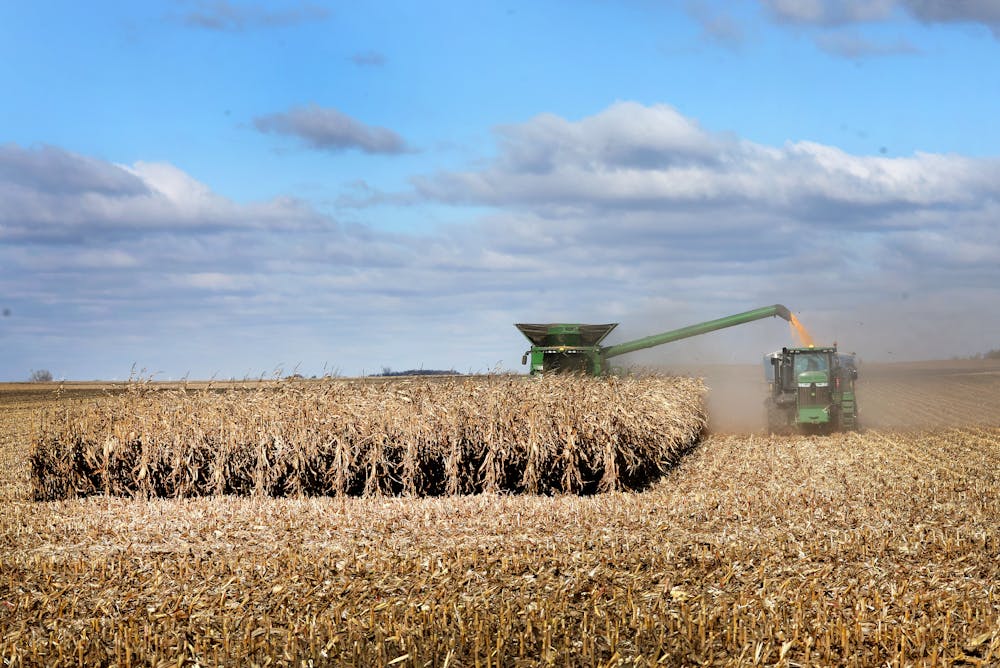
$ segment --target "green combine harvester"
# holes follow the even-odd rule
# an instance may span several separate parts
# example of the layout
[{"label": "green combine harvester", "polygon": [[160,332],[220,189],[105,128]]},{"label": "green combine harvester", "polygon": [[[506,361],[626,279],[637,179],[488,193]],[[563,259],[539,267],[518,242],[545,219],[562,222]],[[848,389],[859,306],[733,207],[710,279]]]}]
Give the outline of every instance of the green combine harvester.
[{"label": "green combine harvester", "polygon": [[602,346],[601,342],[619,323],[594,325],[558,323],[542,324],[515,324],[533,345],[524,355],[521,364],[527,364],[530,357],[530,375],[558,372],[579,373],[598,376],[610,372],[609,359],[628,353],[769,317],[776,316],[791,321],[791,313],[784,305],[777,304],[611,346]]},{"label": "green combine harvester", "polygon": [[765,402],[768,426],[770,433],[815,432],[827,432],[859,429],[855,384],[858,374],[855,355],[839,353],[836,344],[832,346],[814,346],[783,349],[764,357],[765,373],[771,391]]}]

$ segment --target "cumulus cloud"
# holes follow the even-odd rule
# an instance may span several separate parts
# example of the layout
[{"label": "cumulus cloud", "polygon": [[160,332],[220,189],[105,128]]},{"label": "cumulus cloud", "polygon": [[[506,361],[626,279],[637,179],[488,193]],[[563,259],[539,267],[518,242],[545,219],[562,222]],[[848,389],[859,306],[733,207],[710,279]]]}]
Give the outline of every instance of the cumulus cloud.
[{"label": "cumulus cloud", "polygon": [[994,0],[902,0],[903,6],[921,21],[932,22],[975,22],[982,23],[990,27],[1000,37],[1000,5]]},{"label": "cumulus cloud", "polygon": [[[118,165],[53,147],[23,148],[12,145],[0,153],[0,296],[18,317],[0,333],[9,354],[0,364],[0,377],[21,377],[18,365],[48,363],[64,375],[112,373],[93,370],[95,366],[127,372],[132,362],[166,367],[171,357],[181,373],[192,368],[202,376],[224,366],[237,374],[282,360],[273,356],[305,355],[303,340],[288,335],[316,325],[315,344],[325,348],[307,355],[332,360],[331,340],[350,343],[343,317],[357,318],[381,308],[387,313],[407,314],[423,309],[411,298],[420,288],[444,281],[422,280],[417,266],[407,282],[398,273],[414,264],[418,240],[402,241],[357,225],[345,226],[290,197],[242,204],[228,199],[172,164],[146,162]],[[409,295],[400,293],[399,286],[408,286]]]},{"label": "cumulus cloud", "polygon": [[954,155],[919,154],[904,158],[851,155],[834,147],[803,141],[772,148],[722,133],[707,131],[669,106],[620,102],[598,114],[575,122],[545,114],[520,125],[498,128],[499,156],[483,170],[446,173],[415,179],[415,187],[423,196],[441,201],[536,208],[555,216],[560,211],[648,210],[665,207],[690,211],[707,207],[718,210],[750,207],[780,215],[793,215],[802,220],[827,220],[833,215],[861,225],[870,224],[875,214],[888,209],[902,211],[932,207],[966,207],[1000,192],[1000,161],[972,159]]},{"label": "cumulus cloud", "polygon": [[293,107],[286,112],[264,115],[254,119],[254,125],[261,133],[273,133],[296,137],[311,148],[335,152],[355,149],[372,154],[398,154],[410,151],[404,139],[390,129],[368,125],[332,108],[326,108],[312,104],[305,106]]},{"label": "cumulus cloud", "polygon": [[699,23],[702,29],[702,37],[705,41],[715,43],[733,49],[741,47],[745,40],[745,34],[742,26],[732,15],[724,11],[719,10],[707,3],[689,0],[687,7],[688,14]]},{"label": "cumulus cloud", "polygon": [[44,145],[32,148],[23,148],[16,144],[9,143],[0,145],[0,181],[7,189],[8,195],[12,195],[16,187],[56,194],[72,194],[89,193],[108,196],[137,196],[149,194],[143,181],[125,169],[91,158],[67,152],[55,147]]},{"label": "cumulus cloud", "polygon": [[[476,231],[490,239],[491,262],[509,272],[536,277],[540,290],[533,302],[566,318],[584,302],[600,304],[626,321],[659,309],[665,294],[682,295],[684,317],[693,320],[774,301],[812,310],[819,329],[841,327],[864,305],[869,329],[851,335],[874,338],[856,348],[876,355],[880,337],[891,334],[898,295],[906,294],[907,309],[978,310],[984,291],[1000,299],[1000,231],[994,222],[1000,214],[1000,160],[924,153],[895,158],[850,154],[838,148],[804,140],[771,147],[707,129],[669,106],[621,102],[591,117],[574,121],[547,115],[497,129],[498,155],[473,169],[435,174],[413,180],[417,193],[436,202],[493,207],[500,213]],[[978,290],[976,297],[944,299],[940,295],[963,286]],[[923,351],[915,341],[908,354],[933,356],[933,342]],[[571,284],[588,299],[571,298]]]},{"label": "cumulus cloud", "polygon": [[994,0],[759,0],[773,18],[779,21],[798,25],[833,26],[888,20],[898,9],[925,23],[978,23],[988,27],[1000,39],[1000,5]]},{"label": "cumulus cloud", "polygon": [[901,40],[891,43],[879,43],[856,34],[841,32],[827,32],[816,37],[816,43],[819,48],[830,54],[851,59],[859,59],[871,57],[913,54],[920,53],[920,50],[907,40]]},{"label": "cumulus cloud", "polygon": [[[348,374],[389,366],[486,370],[497,364],[516,369],[525,343],[511,325],[517,321],[621,321],[618,337],[640,336],[781,301],[800,313],[821,339],[837,338],[869,359],[885,355],[888,339],[896,356],[962,355],[993,348],[1000,317],[981,305],[1000,302],[1000,167],[997,159],[922,153],[895,158],[853,155],[835,147],[801,141],[768,147],[704,125],[671,107],[622,102],[584,119],[567,119],[548,114],[497,129],[497,153],[464,169],[415,178],[413,191],[385,200],[382,207],[457,207],[463,221],[407,234],[339,222],[301,202],[282,198],[256,203],[235,203],[175,165],[154,162],[119,165],[52,147],[4,147],[0,161],[0,298],[17,317],[5,321],[5,358],[73,377],[78,373],[51,360],[61,354],[68,364],[115,364],[126,373],[131,362],[196,375],[258,373],[262,367],[303,362],[305,373],[321,372],[324,361]],[[787,328],[778,321],[715,334],[691,345],[657,349],[654,360],[704,355],[703,361],[746,361],[787,341]],[[935,323],[963,315],[977,326],[948,331],[936,340],[900,336],[900,323]],[[0,376],[13,363],[0,361]],[[19,366],[8,377],[24,376]]]},{"label": "cumulus cloud", "polygon": [[761,4],[778,20],[788,23],[833,26],[880,20],[889,17],[898,0],[760,0]]},{"label": "cumulus cloud", "polygon": [[145,230],[173,230],[187,228],[226,228],[301,229],[321,222],[312,210],[289,197],[240,206],[215,194],[206,186],[171,164],[138,162],[130,166],[113,164],[50,146],[27,148],[9,144],[0,148],[0,238],[8,242],[20,239],[43,238],[54,240],[118,235]]},{"label": "cumulus cloud", "polygon": [[252,28],[280,27],[315,21],[324,20],[329,16],[328,10],[321,6],[308,3],[303,3],[280,10],[271,9],[264,5],[251,3],[233,3],[226,0],[199,1],[196,8],[183,14],[181,20],[183,24],[192,27],[211,30],[237,32]]}]

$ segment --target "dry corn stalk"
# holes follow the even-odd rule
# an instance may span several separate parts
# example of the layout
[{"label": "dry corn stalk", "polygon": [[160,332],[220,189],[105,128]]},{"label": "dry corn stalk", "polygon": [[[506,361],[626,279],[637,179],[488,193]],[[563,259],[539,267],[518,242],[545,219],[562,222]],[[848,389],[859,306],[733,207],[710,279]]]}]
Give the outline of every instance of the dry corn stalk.
[{"label": "dry corn stalk", "polygon": [[659,476],[698,440],[706,425],[702,383],[697,379],[660,377],[601,379],[563,376],[530,379],[507,377],[377,383],[333,381],[307,385],[289,383],[224,391],[159,390],[138,384],[125,393],[49,415],[36,437],[31,461],[34,498],[44,500],[99,494],[153,497],[182,497],[227,494],[286,495],[434,495],[483,492],[578,493],[641,488]]},{"label": "dry corn stalk", "polygon": [[[345,666],[602,665],[949,666],[1000,666],[1000,425],[989,426],[778,437],[745,434],[708,437],[659,483],[640,494],[446,496],[431,498],[277,498],[210,496],[192,499],[94,498],[45,504],[30,502],[28,443],[42,405],[68,407],[80,398],[13,403],[0,392],[0,655],[9,665],[340,665]],[[941,395],[940,375],[914,387],[908,409],[914,417],[965,405],[971,418],[1000,394],[1000,374],[982,374],[972,382],[989,393]],[[873,382],[865,396],[892,396]]]}]

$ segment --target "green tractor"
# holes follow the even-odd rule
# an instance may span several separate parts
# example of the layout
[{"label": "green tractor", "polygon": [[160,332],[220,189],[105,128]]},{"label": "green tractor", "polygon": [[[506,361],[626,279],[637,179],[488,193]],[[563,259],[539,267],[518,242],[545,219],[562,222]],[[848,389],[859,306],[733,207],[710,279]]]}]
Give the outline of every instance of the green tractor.
[{"label": "green tractor", "polygon": [[855,384],[858,374],[855,355],[839,353],[835,344],[827,347],[814,346],[782,349],[764,357],[765,375],[770,387],[770,393],[765,402],[769,433],[813,432],[818,433],[859,429]]},{"label": "green tractor", "polygon": [[558,372],[579,373],[598,376],[608,373],[612,370],[607,360],[620,355],[729,327],[773,316],[777,316],[790,321],[792,316],[784,305],[776,304],[753,310],[611,346],[600,345],[604,338],[616,327],[617,323],[596,325],[559,323],[543,324],[517,324],[516,326],[533,344],[531,348],[522,358],[522,364],[527,364],[530,356],[530,375]]}]

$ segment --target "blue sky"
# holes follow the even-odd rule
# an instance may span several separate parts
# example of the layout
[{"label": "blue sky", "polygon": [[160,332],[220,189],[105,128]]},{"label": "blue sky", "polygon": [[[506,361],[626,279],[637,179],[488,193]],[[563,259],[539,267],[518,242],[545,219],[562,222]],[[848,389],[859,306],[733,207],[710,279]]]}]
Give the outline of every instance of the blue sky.
[{"label": "blue sky", "polygon": [[[517,369],[526,344],[511,324],[520,321],[621,321],[619,341],[777,302],[788,304],[822,340],[834,340],[872,360],[948,358],[1000,347],[1000,134],[1000,3],[993,0],[809,0],[431,3],[256,2],[183,0],[156,3],[8,3],[0,6],[0,305],[0,379],[20,380],[39,367],[70,379],[125,377],[133,365],[161,378],[259,375],[278,369],[353,374],[391,368]],[[641,362],[751,362],[790,339],[785,323],[768,321],[658,349]]]}]

